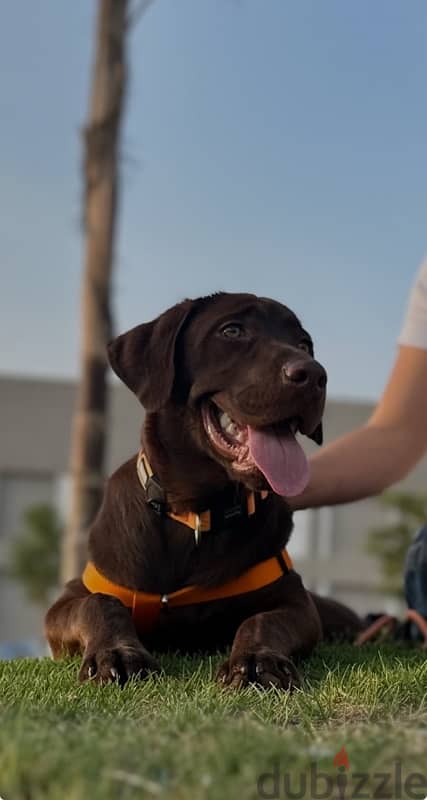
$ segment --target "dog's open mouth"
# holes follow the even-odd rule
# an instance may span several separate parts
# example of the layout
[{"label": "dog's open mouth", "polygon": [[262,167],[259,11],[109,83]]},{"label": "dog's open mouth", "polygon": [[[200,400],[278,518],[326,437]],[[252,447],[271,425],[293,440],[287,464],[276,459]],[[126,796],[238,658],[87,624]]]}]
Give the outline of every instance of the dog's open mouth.
[{"label": "dog's open mouth", "polygon": [[295,436],[298,425],[297,420],[287,420],[280,424],[257,428],[240,424],[210,400],[202,405],[202,417],[205,430],[211,444],[217,452],[231,462],[235,472],[253,472],[257,469],[261,472],[275,493],[287,497],[295,496],[301,493],[308,483],[309,471],[307,459]]}]

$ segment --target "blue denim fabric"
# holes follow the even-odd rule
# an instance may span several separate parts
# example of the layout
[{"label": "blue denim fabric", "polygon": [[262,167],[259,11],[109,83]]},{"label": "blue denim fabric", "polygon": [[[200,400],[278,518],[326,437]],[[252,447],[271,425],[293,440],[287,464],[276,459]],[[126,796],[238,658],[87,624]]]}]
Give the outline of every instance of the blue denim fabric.
[{"label": "blue denim fabric", "polygon": [[[427,618],[427,524],[420,529],[408,550],[405,563],[404,578],[404,584],[406,601],[409,608],[414,609]],[[411,638],[422,638],[416,626],[411,625]]]}]

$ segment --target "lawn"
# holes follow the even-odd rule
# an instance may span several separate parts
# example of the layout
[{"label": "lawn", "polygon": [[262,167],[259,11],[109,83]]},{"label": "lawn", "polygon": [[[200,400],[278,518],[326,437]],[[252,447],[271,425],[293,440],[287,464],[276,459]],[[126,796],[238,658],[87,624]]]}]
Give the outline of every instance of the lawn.
[{"label": "lawn", "polygon": [[[164,675],[120,688],[113,686],[77,685],[77,661],[54,664],[49,659],[0,662],[0,796],[6,800],[106,800],[148,798],[225,800],[264,797],[326,798],[375,797],[424,798],[427,794],[427,661],[422,651],[395,646],[378,651],[373,645],[361,650],[325,645],[305,664],[306,687],[290,695],[276,691],[261,692],[253,687],[237,694],[216,685],[213,678],[218,659],[163,657]],[[350,768],[334,766],[333,757],[345,746]],[[387,783],[381,790],[379,776],[387,772]],[[355,773],[367,773],[367,777],[355,778]]]}]

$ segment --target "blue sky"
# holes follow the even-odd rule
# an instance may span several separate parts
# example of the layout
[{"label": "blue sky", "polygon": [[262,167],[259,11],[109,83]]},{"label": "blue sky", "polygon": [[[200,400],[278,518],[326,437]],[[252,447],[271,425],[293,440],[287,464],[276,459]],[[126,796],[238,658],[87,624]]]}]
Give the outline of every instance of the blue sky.
[{"label": "blue sky", "polygon": [[[148,319],[175,301],[219,289],[251,291],[276,298],[292,306],[311,331],[330,377],[330,395],[373,398],[380,393],[393,357],[409,286],[426,251],[427,119],[425,84],[427,69],[427,5],[425,0],[357,0],[157,0],[131,35],[131,78],[122,148],[122,202],[115,268],[115,310],[117,331]],[[2,212],[0,219],[0,269],[3,281],[0,302],[0,372],[54,376],[75,376],[78,362],[78,305],[82,250],[80,230],[80,131],[87,109],[95,0],[44,0],[43,4],[16,0],[3,6],[0,36],[0,185]]]}]

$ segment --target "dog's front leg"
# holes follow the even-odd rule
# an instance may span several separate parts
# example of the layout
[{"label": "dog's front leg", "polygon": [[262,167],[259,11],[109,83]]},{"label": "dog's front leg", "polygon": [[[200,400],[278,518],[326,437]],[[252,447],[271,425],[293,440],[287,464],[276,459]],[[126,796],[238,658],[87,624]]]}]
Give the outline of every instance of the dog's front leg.
[{"label": "dog's front leg", "polygon": [[155,671],[159,668],[156,661],[140,642],[129,610],[116,598],[98,593],[90,594],[79,579],[68,584],[63,594],[47,613],[45,623],[45,632],[54,658],[58,659],[65,654],[73,655],[79,653],[83,656],[79,677],[80,682],[92,679],[101,683],[115,681],[123,685],[130,677],[145,677],[149,671]]},{"label": "dog's front leg", "polygon": [[272,685],[285,690],[300,685],[300,678],[293,661],[293,657],[308,655],[322,637],[321,622],[315,606],[310,596],[304,589],[298,576],[294,575],[300,582],[299,590],[290,601],[273,611],[262,612],[248,618],[241,624],[236,633],[229,658],[219,670],[218,677],[221,682],[233,688],[242,688],[252,682],[266,688]]}]

